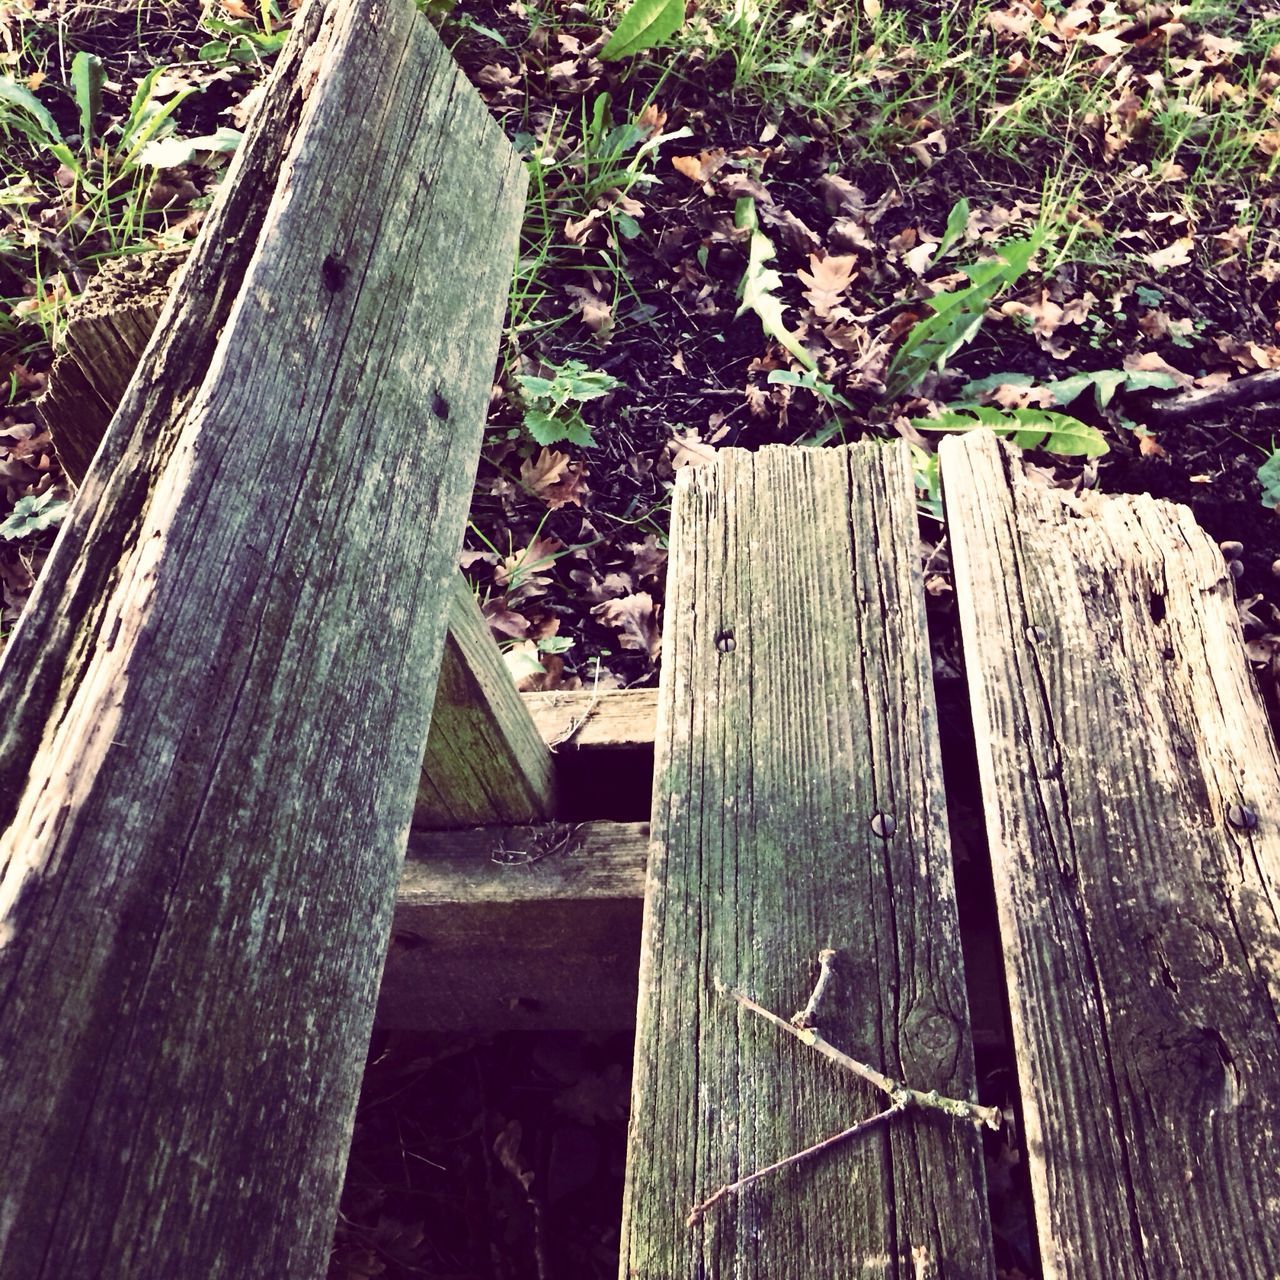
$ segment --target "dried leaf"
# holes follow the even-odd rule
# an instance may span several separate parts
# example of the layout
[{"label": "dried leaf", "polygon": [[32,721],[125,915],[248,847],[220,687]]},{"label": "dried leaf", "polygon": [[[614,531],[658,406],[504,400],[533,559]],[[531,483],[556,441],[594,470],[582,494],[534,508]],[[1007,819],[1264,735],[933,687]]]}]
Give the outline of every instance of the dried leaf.
[{"label": "dried leaf", "polygon": [[621,648],[646,652],[651,662],[656,661],[661,649],[661,633],[655,604],[648,592],[639,592],[620,599],[606,601],[594,607],[590,612],[605,625],[618,631]]},{"label": "dried leaf", "polygon": [[672,166],[690,181],[701,184],[706,182],[726,163],[727,155],[723,149],[717,148],[699,153],[697,156],[676,156],[672,158]]},{"label": "dried leaf", "polygon": [[1172,268],[1188,264],[1192,259],[1192,252],[1194,248],[1194,237],[1186,236],[1178,239],[1166,247],[1143,256],[1143,260],[1157,273],[1161,273]]},{"label": "dried leaf", "polygon": [[799,270],[796,275],[807,286],[804,296],[813,307],[817,317],[826,318],[856,275],[856,259],[854,255],[829,256],[819,253],[810,254],[808,271]]},{"label": "dried leaf", "polygon": [[714,446],[703,442],[697,430],[690,430],[682,437],[677,437],[667,442],[667,449],[672,455],[672,467],[677,470],[685,466],[702,466],[714,461],[716,453]]},{"label": "dried leaf", "polygon": [[1131,371],[1161,372],[1169,375],[1177,387],[1184,389],[1194,385],[1194,378],[1180,371],[1154,352],[1148,352],[1137,355],[1125,356],[1123,363],[1125,369]]},{"label": "dried leaf", "polygon": [[530,623],[527,617],[510,609],[503,597],[494,597],[482,604],[482,611],[492,632],[499,638],[524,639],[528,634]]},{"label": "dried leaf", "polygon": [[564,291],[576,300],[583,323],[590,331],[603,339],[607,339],[613,328],[612,304],[597,295],[590,289],[574,285],[567,285]]}]

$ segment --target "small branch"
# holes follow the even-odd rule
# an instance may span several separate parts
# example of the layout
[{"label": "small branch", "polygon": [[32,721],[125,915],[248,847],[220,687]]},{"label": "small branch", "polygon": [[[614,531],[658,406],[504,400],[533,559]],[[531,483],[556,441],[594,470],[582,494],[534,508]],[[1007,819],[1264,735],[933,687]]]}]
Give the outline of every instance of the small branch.
[{"label": "small branch", "polygon": [[1244,405],[1273,402],[1280,399],[1280,370],[1270,369],[1238,378],[1219,387],[1193,389],[1146,403],[1144,413],[1151,425],[1162,427],[1182,424]]},{"label": "small branch", "polygon": [[907,1108],[908,1104],[905,1100],[899,1100],[880,1112],[781,1160],[757,1170],[733,1183],[722,1186],[710,1197],[694,1207],[690,1212],[686,1225],[692,1228],[709,1209],[721,1200],[737,1193],[761,1178],[819,1153],[841,1142],[857,1136],[886,1121]]},{"label": "small branch", "polygon": [[600,660],[597,656],[591,699],[582,714],[548,744],[548,750],[554,754],[560,746],[566,745],[572,739],[591,717],[599,701]]},{"label": "small branch", "polygon": [[798,1028],[738,991],[730,989],[729,994],[741,1005],[798,1039],[833,1062],[881,1090],[895,1102],[903,1101],[905,1106],[941,1112],[957,1120],[967,1120],[994,1130],[1000,1128],[1001,1116],[998,1108],[981,1106],[965,1100],[945,1097],[935,1090],[923,1092],[910,1088],[868,1065],[860,1062],[832,1046],[812,1027]]},{"label": "small branch", "polygon": [[792,1016],[790,1025],[803,1029],[816,1028],[818,1020],[818,1010],[830,987],[834,974],[834,965],[838,952],[833,949],[823,949],[818,956],[820,969],[813,991],[804,1008]]}]

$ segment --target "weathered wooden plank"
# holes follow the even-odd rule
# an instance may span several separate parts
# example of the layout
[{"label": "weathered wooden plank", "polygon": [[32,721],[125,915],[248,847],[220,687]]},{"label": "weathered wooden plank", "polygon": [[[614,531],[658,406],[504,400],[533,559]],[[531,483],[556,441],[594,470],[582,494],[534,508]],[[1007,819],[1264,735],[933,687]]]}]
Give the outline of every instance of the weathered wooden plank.
[{"label": "weathered wooden plank", "polygon": [[1220,553],[1185,509],[1142,498],[1070,497],[1027,481],[1013,455],[987,435],[944,443],[941,462],[1006,965],[1045,1276],[1140,1278],[1191,1276],[1273,1277],[1280,1273],[1280,1162],[1275,1158],[1280,1100],[1280,761],[1244,658],[1231,589]]},{"label": "weathered wooden plank", "polygon": [[823,1034],[838,1047],[919,1088],[967,1098],[974,1084],[918,559],[912,482],[906,449],[870,446],[841,450],[721,451],[717,465],[683,473],[674,509],[656,759],[652,849],[644,928],[621,1276],[671,1280],[694,1277],[783,1280],[851,1275],[976,1277],[993,1275],[979,1140],[971,1125],[914,1116],[751,1187],[686,1228],[688,1210],[723,1184],[881,1110],[885,1100],[740,1007],[715,986],[738,988],[785,1016],[805,1003],[820,947],[841,950],[843,975],[824,1009]]},{"label": "weathered wooden plank", "polygon": [[443,829],[487,824],[530,822],[551,818],[556,808],[552,757],[512,680],[486,622],[465,580],[455,573],[451,588],[448,631],[432,720],[414,812],[414,826]]},{"label": "weathered wooden plank", "polygon": [[[413,821],[422,827],[446,828],[505,822],[538,822],[554,814],[554,778],[550,754],[519,696],[465,580],[458,574],[449,606],[449,627]],[[94,279],[69,318],[66,348],[52,369],[49,388],[38,405],[69,478],[80,484],[160,320],[180,258],[172,253],[152,253],[140,259],[118,259]]]},{"label": "weathered wooden plank", "polygon": [[[477,824],[544,821],[554,815],[554,777],[550,753],[517,693],[465,581],[457,574],[450,603],[449,626],[414,819],[422,827],[454,828]],[[161,317],[181,255],[157,252],[140,258],[118,259],[95,278],[72,311],[64,350],[52,370],[50,386],[38,405],[69,478],[80,484]]]},{"label": "weathered wooden plank", "polygon": [[182,285],[92,466],[83,497],[5,659],[5,831],[0,854],[0,1276],[23,1280],[87,1276],[316,1277],[324,1267],[443,644],[448,594],[473,477],[524,185],[511,149],[412,4],[311,0]]},{"label": "weathered wooden plank", "polygon": [[589,689],[528,693],[521,695],[545,741],[568,750],[602,750],[653,747],[658,697],[658,689],[610,690],[594,693]]},{"label": "weathered wooden plank", "polygon": [[413,834],[396,904],[395,921],[376,1017],[380,1026],[415,1029],[499,1030],[541,1028],[621,1030],[634,1025],[648,823],[582,823]]}]

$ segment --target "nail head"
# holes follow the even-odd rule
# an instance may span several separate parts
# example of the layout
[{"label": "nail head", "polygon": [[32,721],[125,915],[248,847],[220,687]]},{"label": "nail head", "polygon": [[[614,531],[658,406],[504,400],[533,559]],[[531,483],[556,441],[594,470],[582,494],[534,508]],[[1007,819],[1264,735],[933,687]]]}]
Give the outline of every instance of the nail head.
[{"label": "nail head", "polygon": [[1258,824],[1258,815],[1249,805],[1234,803],[1227,809],[1227,819],[1232,826],[1242,830],[1254,830]]},{"label": "nail head", "polygon": [[896,820],[891,814],[878,812],[871,819],[871,828],[874,834],[879,838],[887,840],[893,836],[896,830]]}]

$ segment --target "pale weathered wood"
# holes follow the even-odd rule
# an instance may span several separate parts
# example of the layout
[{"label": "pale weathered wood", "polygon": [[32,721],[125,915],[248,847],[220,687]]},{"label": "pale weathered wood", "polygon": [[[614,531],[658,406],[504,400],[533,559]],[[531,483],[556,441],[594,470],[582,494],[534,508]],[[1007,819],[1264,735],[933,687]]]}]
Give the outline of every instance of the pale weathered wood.
[{"label": "pale weathered wood", "polygon": [[487,824],[529,822],[552,817],[555,809],[554,778],[551,755],[512,680],[486,622],[465,580],[455,573],[449,605],[449,627],[414,815],[414,826],[441,829]]},{"label": "pale weathered wood", "polygon": [[522,698],[545,741],[567,751],[597,749],[651,747],[654,741],[658,696],[657,689],[593,691],[587,688],[581,690],[525,693]]},{"label": "pale weathered wood", "polygon": [[49,385],[36,407],[51,436],[66,475],[77,484],[81,483],[168,300],[172,278],[184,255],[161,251],[110,260],[71,307],[63,348],[49,374]]},{"label": "pale weathered wood", "polygon": [[99,1276],[306,1277],[323,1273],[440,659],[449,592],[472,482],[524,185],[516,156],[413,4],[311,0],[203,238],[90,472],[82,498],[4,660],[7,829],[0,850],[0,1274],[7,1280]]},{"label": "pale weathered wood", "polygon": [[582,823],[413,834],[397,899],[394,928],[378,1005],[379,1026],[416,1029],[485,1030],[544,1028],[623,1029],[634,1025],[640,930],[648,840],[648,824]]},{"label": "pale weathered wood", "polygon": [[1068,496],[1025,479],[1015,455],[985,433],[941,449],[947,512],[1009,987],[1036,1210],[1045,1276],[1082,1278],[1273,1277],[1280,1273],[1280,922],[1280,761],[1245,661],[1230,583],[1221,555],[1185,509],[1140,498]]},{"label": "pale weathered wood", "polygon": [[652,848],[642,948],[636,1058],[620,1276],[652,1280],[821,1280],[840,1275],[985,1277],[993,1274],[979,1137],[971,1125],[915,1115],[749,1188],[687,1228],[689,1208],[727,1182],[780,1159],[883,1108],[886,1099],[737,1005],[715,985],[740,989],[785,1017],[807,1000],[819,948],[840,948],[842,974],[823,1011],[823,1034],[839,1048],[919,1088],[969,1098],[974,1077],[946,824],[914,516],[914,492],[906,449],[871,445],[839,450],[720,451],[716,466],[683,472],[674,508],[656,758]]}]

